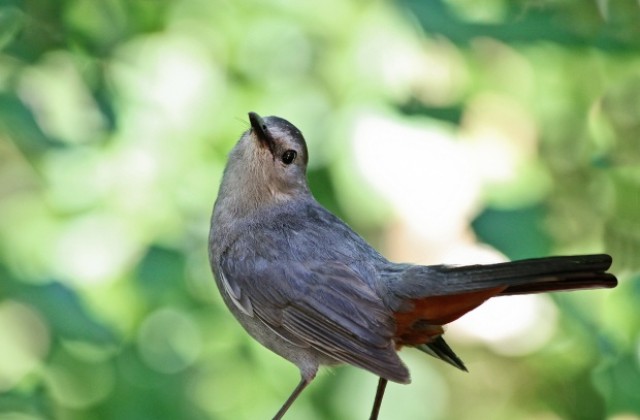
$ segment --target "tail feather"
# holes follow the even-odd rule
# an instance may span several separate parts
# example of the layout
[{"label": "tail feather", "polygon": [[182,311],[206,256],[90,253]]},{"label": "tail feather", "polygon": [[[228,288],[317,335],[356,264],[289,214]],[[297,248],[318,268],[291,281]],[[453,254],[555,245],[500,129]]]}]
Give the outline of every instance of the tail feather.
[{"label": "tail feather", "polygon": [[[615,276],[606,272],[612,261],[609,255],[584,255],[580,256],[541,258],[486,265],[454,266],[424,266],[396,265],[388,274],[390,278],[387,284],[392,297],[387,303],[394,309],[394,317],[396,321],[396,339],[399,344],[418,346],[431,341],[438,331],[423,328],[424,325],[441,326],[451,322],[495,296],[597,288],[610,288],[618,285]],[[427,344],[426,352],[444,351],[446,343],[442,344],[437,340],[432,342],[438,349]]]},{"label": "tail feather", "polygon": [[390,285],[396,296],[413,299],[422,297],[451,295],[499,287],[504,288],[499,294],[504,295],[595,288],[611,288],[617,285],[616,278],[605,271],[610,267],[612,260],[609,255],[600,254],[596,255],[568,256],[541,258],[485,265],[448,266],[444,265],[432,266],[407,266],[402,275],[402,281],[394,282]]},{"label": "tail feather", "polygon": [[609,255],[601,254],[565,257],[552,257],[486,265],[454,267],[443,267],[448,279],[455,283],[483,287],[508,286],[501,294],[506,294],[536,293],[552,291],[585,289],[589,288],[616,287],[617,281],[614,276],[604,272],[611,266],[612,260]]},{"label": "tail feather", "polygon": [[559,278],[553,277],[547,280],[540,278],[535,282],[525,284],[511,285],[497,295],[507,295],[530,294],[536,293],[560,291],[581,290],[597,288],[611,288],[617,286],[617,279],[611,273],[580,273],[576,275],[567,274]]},{"label": "tail feather", "polygon": [[458,357],[441,336],[438,336],[434,341],[416,346],[416,348],[426,353],[451,365],[466,372],[468,371],[462,360]]}]

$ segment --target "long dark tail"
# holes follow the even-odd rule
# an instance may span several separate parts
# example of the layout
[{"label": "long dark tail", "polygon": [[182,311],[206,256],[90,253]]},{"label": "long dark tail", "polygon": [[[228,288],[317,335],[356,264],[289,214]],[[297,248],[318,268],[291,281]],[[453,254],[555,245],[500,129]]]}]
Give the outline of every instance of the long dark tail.
[{"label": "long dark tail", "polygon": [[[595,288],[609,288],[617,286],[617,280],[612,274],[605,272],[612,264],[611,256],[604,254],[595,255],[564,256],[522,260],[518,261],[484,265],[446,266],[448,265],[422,266],[398,265],[396,273],[389,273],[397,279],[388,283],[391,292],[397,297],[413,299],[432,296],[442,296],[481,291],[496,288],[501,290],[491,295],[506,295]],[[398,273],[401,278],[398,282]]]},{"label": "long dark tail", "polygon": [[419,345],[429,342],[428,338],[438,335],[438,331],[432,327],[449,323],[480,305],[489,298],[496,296],[597,288],[611,288],[617,286],[617,279],[611,274],[606,272],[612,262],[611,256],[602,254],[576,256],[552,257],[486,265],[454,266],[416,266],[400,265],[393,268],[389,273],[401,277],[387,283],[397,308],[394,313],[397,325],[396,340],[401,345]]},{"label": "long dark tail", "polygon": [[447,267],[441,266],[438,270],[447,277],[447,284],[460,286],[460,291],[465,290],[483,289],[501,286],[506,288],[497,295],[509,295],[600,288],[611,288],[617,286],[617,279],[611,274],[606,272],[611,265],[612,259],[609,255],[603,254],[593,255],[568,256],[541,258],[494,264],[456,267]]}]

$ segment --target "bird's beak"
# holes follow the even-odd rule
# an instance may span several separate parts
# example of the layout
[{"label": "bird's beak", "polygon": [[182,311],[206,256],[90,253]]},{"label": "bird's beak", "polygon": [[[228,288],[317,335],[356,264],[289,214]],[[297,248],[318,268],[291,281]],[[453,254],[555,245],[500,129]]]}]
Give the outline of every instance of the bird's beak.
[{"label": "bird's beak", "polygon": [[253,112],[249,112],[248,114],[252,129],[255,135],[261,144],[267,147],[273,153],[275,147],[275,143],[272,137],[268,131],[267,126],[263,119],[257,113]]}]

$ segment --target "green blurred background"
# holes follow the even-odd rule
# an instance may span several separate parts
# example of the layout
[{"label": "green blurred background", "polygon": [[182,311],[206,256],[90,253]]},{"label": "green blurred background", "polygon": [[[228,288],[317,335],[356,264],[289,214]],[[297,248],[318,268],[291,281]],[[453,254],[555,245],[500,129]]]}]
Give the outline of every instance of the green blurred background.
[{"label": "green blurred background", "polygon": [[[0,419],[269,419],[299,380],[296,368],[250,340],[223,306],[208,268],[206,246],[209,217],[228,151],[248,124],[247,111],[284,116],[305,133],[311,152],[310,183],[318,200],[343,218],[386,255],[398,260],[428,262],[468,262],[569,253],[606,252],[614,255],[614,272],[622,281],[617,289],[561,294],[493,310],[488,316],[450,327],[449,341],[471,370],[467,375],[409,349],[401,353],[412,371],[413,385],[390,385],[381,418],[420,419],[640,419],[640,6],[634,1],[399,0],[251,1],[181,0],[1,0],[0,5]],[[291,419],[342,419],[367,418],[377,378],[354,368],[336,368],[321,374],[291,409]],[[509,336],[499,335],[513,326],[522,310],[532,315]]]}]

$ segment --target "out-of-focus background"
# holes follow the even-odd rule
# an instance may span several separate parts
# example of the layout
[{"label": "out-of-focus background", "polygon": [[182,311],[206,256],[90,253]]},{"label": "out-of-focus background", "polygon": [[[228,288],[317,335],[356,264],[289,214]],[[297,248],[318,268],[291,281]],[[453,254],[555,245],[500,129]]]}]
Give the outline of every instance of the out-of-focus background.
[{"label": "out-of-focus background", "polygon": [[[381,418],[422,419],[640,419],[640,4],[618,1],[327,0],[323,1],[87,0],[46,1],[4,0],[0,2],[0,419],[256,419],[271,417],[298,381],[298,369],[251,341],[223,306],[209,270],[206,247],[209,218],[228,151],[247,126],[247,111],[287,118],[305,132],[311,155],[308,179],[318,200],[349,223],[394,261],[469,263],[573,253],[612,253],[618,289],[495,300],[449,327],[449,341],[471,370],[467,375],[411,349],[401,351],[414,376],[411,386],[390,385]],[[291,419],[344,419],[367,418],[377,378],[355,368],[344,367],[322,372],[292,408]]]}]

